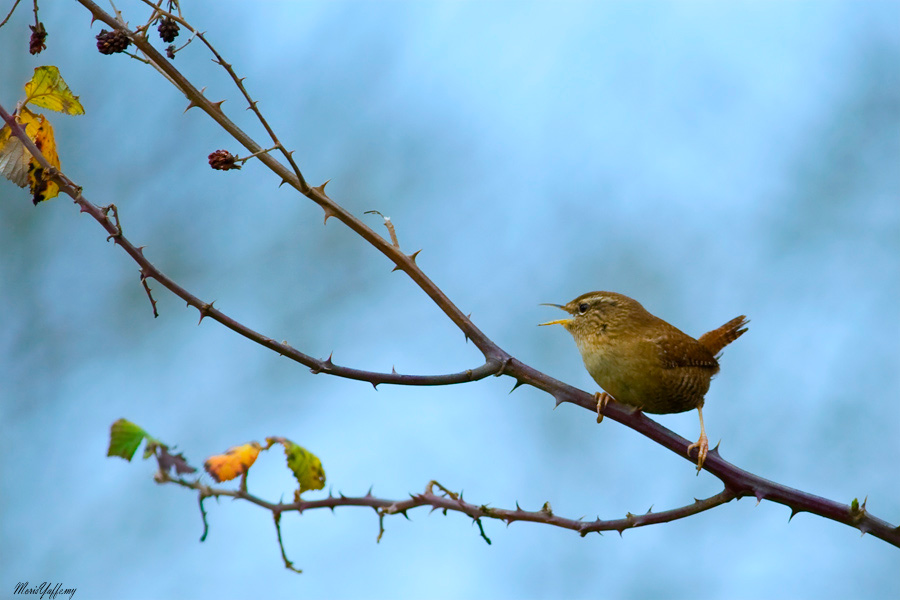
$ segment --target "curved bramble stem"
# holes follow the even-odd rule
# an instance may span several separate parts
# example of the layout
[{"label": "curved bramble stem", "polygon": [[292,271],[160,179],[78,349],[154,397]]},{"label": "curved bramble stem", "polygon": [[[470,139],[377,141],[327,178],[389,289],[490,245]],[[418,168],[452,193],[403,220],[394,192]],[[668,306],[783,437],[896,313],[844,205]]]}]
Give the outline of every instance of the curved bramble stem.
[{"label": "curved bramble stem", "polygon": [[172,483],[185,488],[198,491],[202,497],[228,497],[249,502],[277,515],[287,512],[302,512],[319,509],[333,509],[339,507],[364,507],[376,509],[380,516],[404,515],[411,510],[422,507],[461,513],[475,520],[490,519],[503,521],[508,525],[516,521],[537,523],[574,531],[583,537],[590,533],[608,531],[623,532],[627,529],[674,521],[695,515],[734,500],[738,496],[728,489],[708,498],[666,511],[637,514],[627,513],[624,518],[586,520],[582,518],[568,518],[555,515],[547,503],[537,511],[522,510],[517,504],[515,509],[494,508],[484,504],[475,504],[463,500],[460,494],[452,491],[436,481],[429,482],[422,494],[410,494],[409,498],[398,500],[377,497],[369,493],[363,496],[352,497],[341,494],[317,500],[303,500],[291,503],[277,503],[268,501],[240,489],[236,490],[209,487],[198,480],[193,481],[171,476],[163,471],[156,475],[158,483]]},{"label": "curved bramble stem", "polygon": [[[396,268],[405,272],[465,334],[487,358],[499,361],[506,360],[510,356],[487,337],[446,295],[415,263],[414,255],[406,255],[325,194],[324,186],[310,187],[297,169],[290,170],[269,154],[260,154],[259,160],[284,182],[290,185],[322,208],[328,216],[337,218],[394,263]],[[264,150],[261,146],[232,122],[221,109],[221,103],[212,102],[208,99],[142,36],[131,36],[133,42],[165,77],[175,85],[190,101],[189,107],[199,107],[252,154]],[[130,33],[119,22],[90,0],[77,0],[98,20],[125,33]],[[214,51],[218,61],[222,57]]]},{"label": "curved bramble stem", "polygon": [[[102,207],[94,204],[84,197],[80,188],[61,172],[53,168],[11,115],[0,104],[0,117],[9,124],[13,132],[39,162],[49,177],[59,185],[61,191],[71,197],[81,210],[94,218],[109,234],[107,238],[123,249],[140,267],[141,279],[144,289],[148,290],[147,279],[151,277],[201,313],[201,319],[209,317],[248,339],[310,368],[313,373],[324,373],[345,378],[366,381],[376,386],[383,383],[403,385],[445,385],[475,381],[497,374],[500,362],[489,358],[479,367],[455,373],[435,375],[414,375],[368,371],[335,365],[330,358],[323,360],[305,354],[285,342],[279,342],[254,330],[214,307],[212,303],[201,300],[165,274],[144,256],[143,249],[130,241],[122,231],[118,209],[112,204]],[[156,303],[150,295],[155,317],[156,313]]]},{"label": "curved bramble stem", "polygon": [[10,10],[7,15],[0,24],[0,27],[3,27],[9,20],[12,16],[21,0],[15,0]]}]

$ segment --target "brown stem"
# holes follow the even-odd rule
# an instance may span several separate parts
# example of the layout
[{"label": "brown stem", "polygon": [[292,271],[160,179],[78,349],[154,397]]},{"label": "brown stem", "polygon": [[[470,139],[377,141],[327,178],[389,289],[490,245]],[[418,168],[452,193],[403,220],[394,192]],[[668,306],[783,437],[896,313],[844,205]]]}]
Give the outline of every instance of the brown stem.
[{"label": "brown stem", "polygon": [[[318,509],[355,506],[373,508],[385,516],[402,514],[419,507],[429,506],[435,509],[462,513],[475,520],[483,518],[501,520],[509,524],[518,521],[538,523],[575,531],[582,536],[595,532],[614,531],[621,533],[627,529],[674,521],[706,511],[731,501],[737,497],[733,492],[727,489],[711,497],[666,511],[637,514],[627,513],[624,518],[587,521],[556,516],[547,502],[539,511],[525,511],[517,505],[515,509],[502,509],[466,502],[460,494],[451,491],[435,481],[430,482],[423,493],[410,495],[408,499],[396,500],[375,497],[370,493],[360,497],[332,496],[318,500],[303,500],[292,503],[273,503],[242,490],[233,490],[209,487],[198,480],[193,481],[172,477],[161,471],[157,476],[158,483],[171,483],[200,492],[203,497],[229,497],[247,501],[278,515],[285,512],[301,512]],[[438,493],[433,492],[435,487],[439,489]]]},{"label": "brown stem", "polygon": [[[335,217],[368,242],[396,265],[397,269],[404,271],[465,334],[486,357],[502,363],[509,359],[509,355],[492,342],[444,293],[439,287],[418,268],[413,255],[406,255],[325,194],[324,186],[312,187],[269,154],[263,154],[258,158],[285,182],[295,188],[325,210],[326,218]],[[190,102],[189,107],[197,107],[205,112],[252,154],[264,149],[224,115],[219,103],[211,102],[142,36],[130,35],[132,41],[158,69],[184,93]],[[96,19],[127,34],[131,33],[114,18],[90,0],[78,0]]]}]

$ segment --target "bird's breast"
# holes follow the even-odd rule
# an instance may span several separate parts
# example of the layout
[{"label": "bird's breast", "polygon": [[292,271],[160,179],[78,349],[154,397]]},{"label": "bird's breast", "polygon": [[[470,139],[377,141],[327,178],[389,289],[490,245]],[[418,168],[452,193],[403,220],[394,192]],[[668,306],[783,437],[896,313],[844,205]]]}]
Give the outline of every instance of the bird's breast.
[{"label": "bird's breast", "polygon": [[701,404],[710,382],[710,373],[705,369],[697,367],[685,367],[667,368],[662,364],[657,349],[648,343],[612,343],[578,345],[586,368],[597,384],[619,402],[640,408],[648,412],[659,414],[687,411]]}]

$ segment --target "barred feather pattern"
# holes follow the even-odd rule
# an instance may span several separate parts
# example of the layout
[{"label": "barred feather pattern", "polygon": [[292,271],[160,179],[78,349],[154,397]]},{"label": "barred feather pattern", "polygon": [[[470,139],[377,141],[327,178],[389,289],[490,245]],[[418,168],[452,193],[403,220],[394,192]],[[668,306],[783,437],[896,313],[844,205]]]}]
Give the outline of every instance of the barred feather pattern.
[{"label": "barred feather pattern", "polygon": [[704,334],[698,339],[699,343],[707,348],[714,355],[718,355],[723,348],[735,340],[748,330],[746,326],[749,322],[745,316],[742,315],[733,319],[716,329]]}]

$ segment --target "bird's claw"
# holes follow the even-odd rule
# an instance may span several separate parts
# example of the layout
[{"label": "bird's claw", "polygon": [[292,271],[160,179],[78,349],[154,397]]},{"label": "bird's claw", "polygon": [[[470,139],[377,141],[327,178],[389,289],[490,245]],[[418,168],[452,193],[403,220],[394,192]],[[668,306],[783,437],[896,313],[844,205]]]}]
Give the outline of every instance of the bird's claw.
[{"label": "bird's claw", "polygon": [[687,455],[691,457],[691,451],[696,448],[698,450],[697,463],[697,468],[698,474],[701,469],[708,454],[708,439],[706,435],[702,433],[698,441],[687,447]]},{"label": "bird's claw", "polygon": [[594,395],[596,400],[597,412],[597,423],[601,423],[603,419],[603,411],[611,398],[609,394],[605,392],[599,392]]}]

